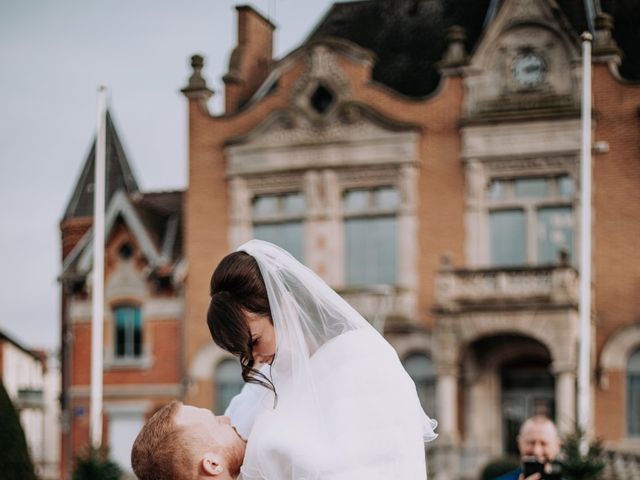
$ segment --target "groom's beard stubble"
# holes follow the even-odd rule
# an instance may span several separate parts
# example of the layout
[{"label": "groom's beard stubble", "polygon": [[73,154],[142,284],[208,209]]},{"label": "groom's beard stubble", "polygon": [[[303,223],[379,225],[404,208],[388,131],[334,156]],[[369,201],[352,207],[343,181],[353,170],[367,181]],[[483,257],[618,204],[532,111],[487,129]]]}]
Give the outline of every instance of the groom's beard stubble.
[{"label": "groom's beard stubble", "polygon": [[227,460],[229,474],[235,479],[240,473],[240,469],[244,459],[245,449],[245,440],[243,439],[242,443],[238,443],[230,447],[226,447],[222,448],[222,454]]}]

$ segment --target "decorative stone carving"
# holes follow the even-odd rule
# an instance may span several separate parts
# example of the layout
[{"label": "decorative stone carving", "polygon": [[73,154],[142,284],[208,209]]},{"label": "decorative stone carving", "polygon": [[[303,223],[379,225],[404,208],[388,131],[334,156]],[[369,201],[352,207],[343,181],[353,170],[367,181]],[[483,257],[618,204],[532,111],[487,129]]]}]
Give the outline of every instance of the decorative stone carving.
[{"label": "decorative stone carving", "polygon": [[[338,104],[351,97],[350,85],[348,79],[337,63],[335,54],[325,45],[315,45],[307,54],[305,60],[305,70],[295,83],[291,93],[292,104],[296,106],[316,123],[324,116],[328,116]],[[336,97],[332,109],[331,105],[325,112],[320,112],[314,109],[310,99],[321,85]]]},{"label": "decorative stone carving", "polygon": [[551,2],[540,0],[512,0],[503,2],[496,18],[485,31],[470,63],[471,68],[466,69],[465,82],[467,89],[464,106],[465,116],[472,121],[482,121],[497,117],[510,116],[522,116],[531,111],[563,112],[579,110],[579,90],[575,88],[578,81],[578,71],[575,66],[580,54],[577,43],[567,30],[565,24],[552,9]]},{"label": "decorative stone carving", "polygon": [[543,18],[544,16],[540,6],[541,2],[529,0],[511,0],[511,5],[508,4],[502,7],[507,8],[511,7],[511,15],[512,19],[516,19],[523,20],[523,19],[530,20],[536,18]]},{"label": "decorative stone carving", "polygon": [[132,261],[119,261],[115,271],[108,277],[105,287],[105,299],[107,302],[123,298],[135,298],[141,301],[148,296],[148,290],[146,281],[142,272],[137,271]]},{"label": "decorative stone carving", "polygon": [[564,157],[539,157],[525,158],[527,157],[508,159],[495,159],[484,162],[488,171],[492,174],[525,174],[528,172],[534,172],[540,174],[552,171],[559,171],[563,172],[576,170],[576,156],[566,156]]},{"label": "decorative stone carving", "polygon": [[254,175],[243,177],[248,191],[248,195],[284,192],[285,191],[301,191],[303,188],[303,174],[298,172],[287,172],[276,175],[270,174]]},{"label": "decorative stone carving", "polygon": [[456,311],[481,307],[500,310],[511,305],[578,305],[577,273],[572,267],[545,267],[543,268],[526,268],[515,270],[492,269],[443,271],[437,277],[437,300],[441,309]]},{"label": "decorative stone carving", "polygon": [[391,166],[385,167],[370,167],[365,170],[357,169],[345,169],[338,172],[338,180],[340,185],[351,188],[356,187],[364,187],[378,185],[387,185],[390,183],[395,184],[399,175],[399,171],[397,167]]},{"label": "decorative stone carving", "polygon": [[612,57],[617,64],[619,64],[621,60],[621,52],[613,36],[614,20],[612,16],[605,13],[601,12],[596,15],[595,22],[595,35],[593,41],[593,57]]},{"label": "decorative stone carving", "polygon": [[181,91],[187,98],[197,100],[207,100],[214,92],[208,88],[206,81],[202,75],[202,69],[204,65],[204,58],[199,55],[193,55],[191,58],[191,65],[193,72],[188,81],[188,85],[181,90]]}]

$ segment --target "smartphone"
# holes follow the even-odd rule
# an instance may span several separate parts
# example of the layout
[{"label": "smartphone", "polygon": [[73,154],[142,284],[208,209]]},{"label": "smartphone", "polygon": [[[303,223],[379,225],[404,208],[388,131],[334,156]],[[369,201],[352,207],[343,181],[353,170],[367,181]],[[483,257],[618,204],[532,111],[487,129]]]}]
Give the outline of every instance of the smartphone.
[{"label": "smartphone", "polygon": [[536,473],[540,473],[542,479],[544,478],[545,470],[545,464],[538,462],[536,457],[522,457],[522,466],[524,477],[526,478]]}]

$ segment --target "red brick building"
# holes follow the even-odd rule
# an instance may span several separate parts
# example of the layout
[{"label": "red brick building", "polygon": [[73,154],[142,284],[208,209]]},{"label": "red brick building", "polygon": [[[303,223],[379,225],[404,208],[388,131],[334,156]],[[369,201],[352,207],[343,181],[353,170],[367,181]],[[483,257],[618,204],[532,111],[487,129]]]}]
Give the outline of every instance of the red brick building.
[{"label": "red brick building", "polygon": [[[120,187],[110,190],[107,254],[107,331],[118,337],[118,321],[141,323],[141,347],[134,365],[108,364],[105,378],[106,424],[134,411],[139,421],[172,396],[219,411],[235,389],[236,365],[211,342],[205,322],[210,271],[225,254],[250,238],[259,237],[281,244],[318,273],[386,334],[415,380],[426,409],[440,421],[440,437],[429,452],[435,478],[474,478],[488,460],[513,451],[515,434],[522,420],[535,412],[551,415],[565,432],[572,428],[575,412],[578,333],[579,183],[581,54],[579,32],[594,30],[593,56],[593,268],[594,272],[593,429],[612,450],[640,452],[640,313],[636,299],[640,282],[640,256],[633,240],[640,232],[640,87],[640,9],[636,2],[577,2],[546,0],[365,1],[334,4],[302,45],[281,59],[272,59],[273,24],[249,6],[238,7],[238,44],[231,55],[225,83],[225,113],[213,115],[206,104],[212,94],[201,74],[203,58],[194,56],[193,74],[184,90],[189,110],[189,181],[186,193],[141,194],[120,154]],[[73,334],[67,344],[71,446],[87,440],[88,341],[86,274],[91,268],[83,246],[91,221],[72,201],[62,224],[66,295],[63,327]],[[171,253],[165,252],[174,223],[181,225]],[[106,351],[119,352],[119,342],[106,336]],[[141,307],[139,317],[117,309]]]},{"label": "red brick building", "polygon": [[[159,406],[182,395],[183,369],[181,359],[181,340],[184,309],[182,290],[185,273],[182,258],[182,224],[183,192],[140,192],[114,126],[111,116],[107,114],[107,159],[104,342],[104,436],[114,458],[127,468],[131,444],[147,415]],[[89,443],[89,404],[91,356],[91,300],[92,236],[94,145],[85,163],[62,220],[62,272],[60,276],[63,287],[62,319],[63,407],[62,469],[66,479],[73,456]]]}]

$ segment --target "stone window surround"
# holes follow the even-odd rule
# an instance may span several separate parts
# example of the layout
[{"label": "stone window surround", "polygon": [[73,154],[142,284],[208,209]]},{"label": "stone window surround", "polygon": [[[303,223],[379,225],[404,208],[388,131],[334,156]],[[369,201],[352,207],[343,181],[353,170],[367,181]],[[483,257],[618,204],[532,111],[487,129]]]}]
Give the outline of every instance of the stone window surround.
[{"label": "stone window surround", "polygon": [[[400,301],[395,303],[402,305],[402,315],[410,319],[416,318],[418,279],[416,267],[418,250],[416,233],[417,183],[418,168],[412,163],[400,163],[388,165],[373,165],[366,168],[340,168],[332,167],[283,172],[275,172],[232,175],[229,182],[230,188],[232,224],[230,230],[230,245],[235,248],[253,237],[252,199],[258,195],[300,192],[304,194],[307,207],[303,221],[305,263],[319,274],[334,288],[340,290],[346,287],[344,231],[343,196],[346,190],[389,186],[397,188],[400,195],[400,204],[396,211],[398,234],[397,283],[393,286]],[[336,260],[325,263],[328,258]]]},{"label": "stone window surround", "polygon": [[[498,156],[483,158],[472,158],[465,160],[466,192],[466,256],[468,265],[474,268],[491,266],[489,212],[518,207],[524,209],[526,226],[526,245],[527,265],[536,265],[536,246],[535,211],[541,206],[571,206],[573,210],[574,224],[574,232],[579,232],[579,203],[578,160],[575,155],[565,155],[551,154],[547,156],[542,155],[530,156]],[[503,179],[508,180],[531,177],[555,177],[566,175],[573,179],[576,189],[575,195],[571,200],[557,196],[534,200],[524,199],[512,199],[502,202],[493,201],[488,199],[488,187],[491,181]],[[579,236],[574,234],[574,260],[579,254]]]},{"label": "stone window surround", "polygon": [[[110,329],[110,335],[105,335],[105,337],[110,336],[110,342],[105,347],[104,353],[105,359],[105,363],[112,367],[116,368],[121,366],[145,368],[149,364],[148,342],[145,341],[149,329],[145,324],[147,323],[142,316],[142,305],[137,300],[119,300],[110,302],[110,315],[105,318],[105,327]],[[115,310],[119,308],[127,308],[136,309],[139,311],[141,327],[141,343],[140,347],[141,351],[139,356],[119,356],[115,354],[116,342],[116,330],[117,330]]]},{"label": "stone window surround", "polygon": [[[153,335],[151,335],[151,325],[159,321],[176,321],[184,316],[184,300],[177,298],[168,299],[156,298],[149,298],[148,294],[141,296],[133,296],[109,295],[108,288],[105,297],[105,307],[103,312],[104,326],[104,371],[119,369],[150,369],[153,365]],[[114,354],[114,322],[113,307],[126,304],[137,305],[141,308],[142,326],[142,355],[138,358],[117,359]],[[72,324],[78,324],[91,323],[92,311],[92,304],[90,300],[71,300],[69,304],[69,319]]]},{"label": "stone window surround", "polygon": [[[345,286],[343,267],[344,249],[342,241],[344,237],[342,220],[348,216],[343,211],[342,205],[344,192],[353,189],[370,189],[380,187],[395,187],[400,193],[400,205],[396,210],[398,221],[398,239],[413,238],[413,232],[407,228],[408,217],[415,217],[415,186],[417,171],[416,167],[407,165],[401,166],[392,165],[365,169],[340,169],[330,168],[278,174],[270,174],[234,176],[230,181],[233,212],[231,235],[232,246],[238,246],[252,237],[253,216],[251,212],[252,200],[259,195],[300,192],[304,194],[307,206],[306,212],[303,216],[305,239],[305,259],[313,267],[318,255],[313,253],[314,243],[323,242],[317,237],[322,236],[313,223],[324,223],[334,239],[335,246],[339,246],[336,264],[341,264],[340,268],[326,279],[334,286],[340,288]],[[398,287],[411,288],[415,283],[399,266]],[[403,259],[407,254],[407,249],[399,248],[398,255],[399,265],[413,262],[415,258]]]}]

